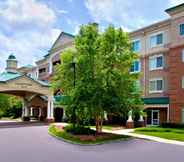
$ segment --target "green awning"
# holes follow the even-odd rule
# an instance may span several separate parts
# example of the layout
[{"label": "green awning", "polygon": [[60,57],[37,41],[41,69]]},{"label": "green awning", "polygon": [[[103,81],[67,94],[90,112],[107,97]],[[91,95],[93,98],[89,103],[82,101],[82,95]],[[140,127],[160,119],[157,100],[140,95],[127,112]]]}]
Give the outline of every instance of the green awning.
[{"label": "green awning", "polygon": [[58,95],[54,96],[55,100],[55,104],[58,105],[68,105],[69,104],[71,99],[70,96],[61,95]]},{"label": "green awning", "polygon": [[149,105],[150,104],[169,104],[169,97],[153,97],[151,98],[142,98],[142,99],[144,103],[145,104]]}]

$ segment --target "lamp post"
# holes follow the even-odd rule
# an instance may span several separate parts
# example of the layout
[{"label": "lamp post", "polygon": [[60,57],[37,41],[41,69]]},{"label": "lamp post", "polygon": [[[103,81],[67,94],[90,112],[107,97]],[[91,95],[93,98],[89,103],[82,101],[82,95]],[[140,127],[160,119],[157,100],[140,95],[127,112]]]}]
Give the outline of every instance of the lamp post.
[{"label": "lamp post", "polygon": [[[74,88],[75,90],[76,82],[76,58],[73,58],[72,66],[73,68],[73,73],[74,71],[73,75],[74,83],[73,81]],[[76,107],[73,107],[73,111],[72,116],[73,127],[75,127],[76,121],[76,114],[75,110],[76,112]]]}]

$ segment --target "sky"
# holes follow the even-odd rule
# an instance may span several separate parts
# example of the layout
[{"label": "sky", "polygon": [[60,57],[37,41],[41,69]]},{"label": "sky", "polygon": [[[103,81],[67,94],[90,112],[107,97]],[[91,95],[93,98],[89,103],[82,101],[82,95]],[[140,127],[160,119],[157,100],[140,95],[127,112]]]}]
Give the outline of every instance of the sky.
[{"label": "sky", "polygon": [[80,25],[89,23],[90,22],[95,22],[99,23],[100,29],[103,31],[110,23],[117,27],[120,27],[124,30],[129,32],[137,29],[168,18],[170,17],[163,11],[166,9],[184,2],[184,0],[154,0],[154,4],[152,0],[0,0],[0,71],[4,70],[8,56],[12,53],[16,56],[20,66],[31,64],[40,59],[47,54],[52,45],[57,38],[61,31],[64,31],[75,35],[79,31]]}]

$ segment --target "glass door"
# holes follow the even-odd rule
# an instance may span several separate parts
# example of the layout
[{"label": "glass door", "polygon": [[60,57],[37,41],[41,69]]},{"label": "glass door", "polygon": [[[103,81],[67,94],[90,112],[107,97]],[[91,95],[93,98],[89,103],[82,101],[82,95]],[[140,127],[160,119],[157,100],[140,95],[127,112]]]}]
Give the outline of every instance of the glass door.
[{"label": "glass door", "polygon": [[152,110],[152,125],[159,125],[159,110]]}]

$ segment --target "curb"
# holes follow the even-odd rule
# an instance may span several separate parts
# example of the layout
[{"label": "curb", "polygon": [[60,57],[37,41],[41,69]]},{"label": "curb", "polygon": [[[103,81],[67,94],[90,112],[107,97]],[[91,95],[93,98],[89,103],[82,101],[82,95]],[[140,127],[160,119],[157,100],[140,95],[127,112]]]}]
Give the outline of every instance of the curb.
[{"label": "curb", "polygon": [[58,140],[60,140],[67,143],[75,145],[84,146],[95,146],[99,145],[112,143],[116,142],[127,141],[134,139],[135,138],[130,136],[129,138],[123,138],[112,140],[110,140],[102,142],[91,144],[84,144],[68,140],[61,137],[59,137],[48,130],[48,134],[53,137],[57,139]]}]

